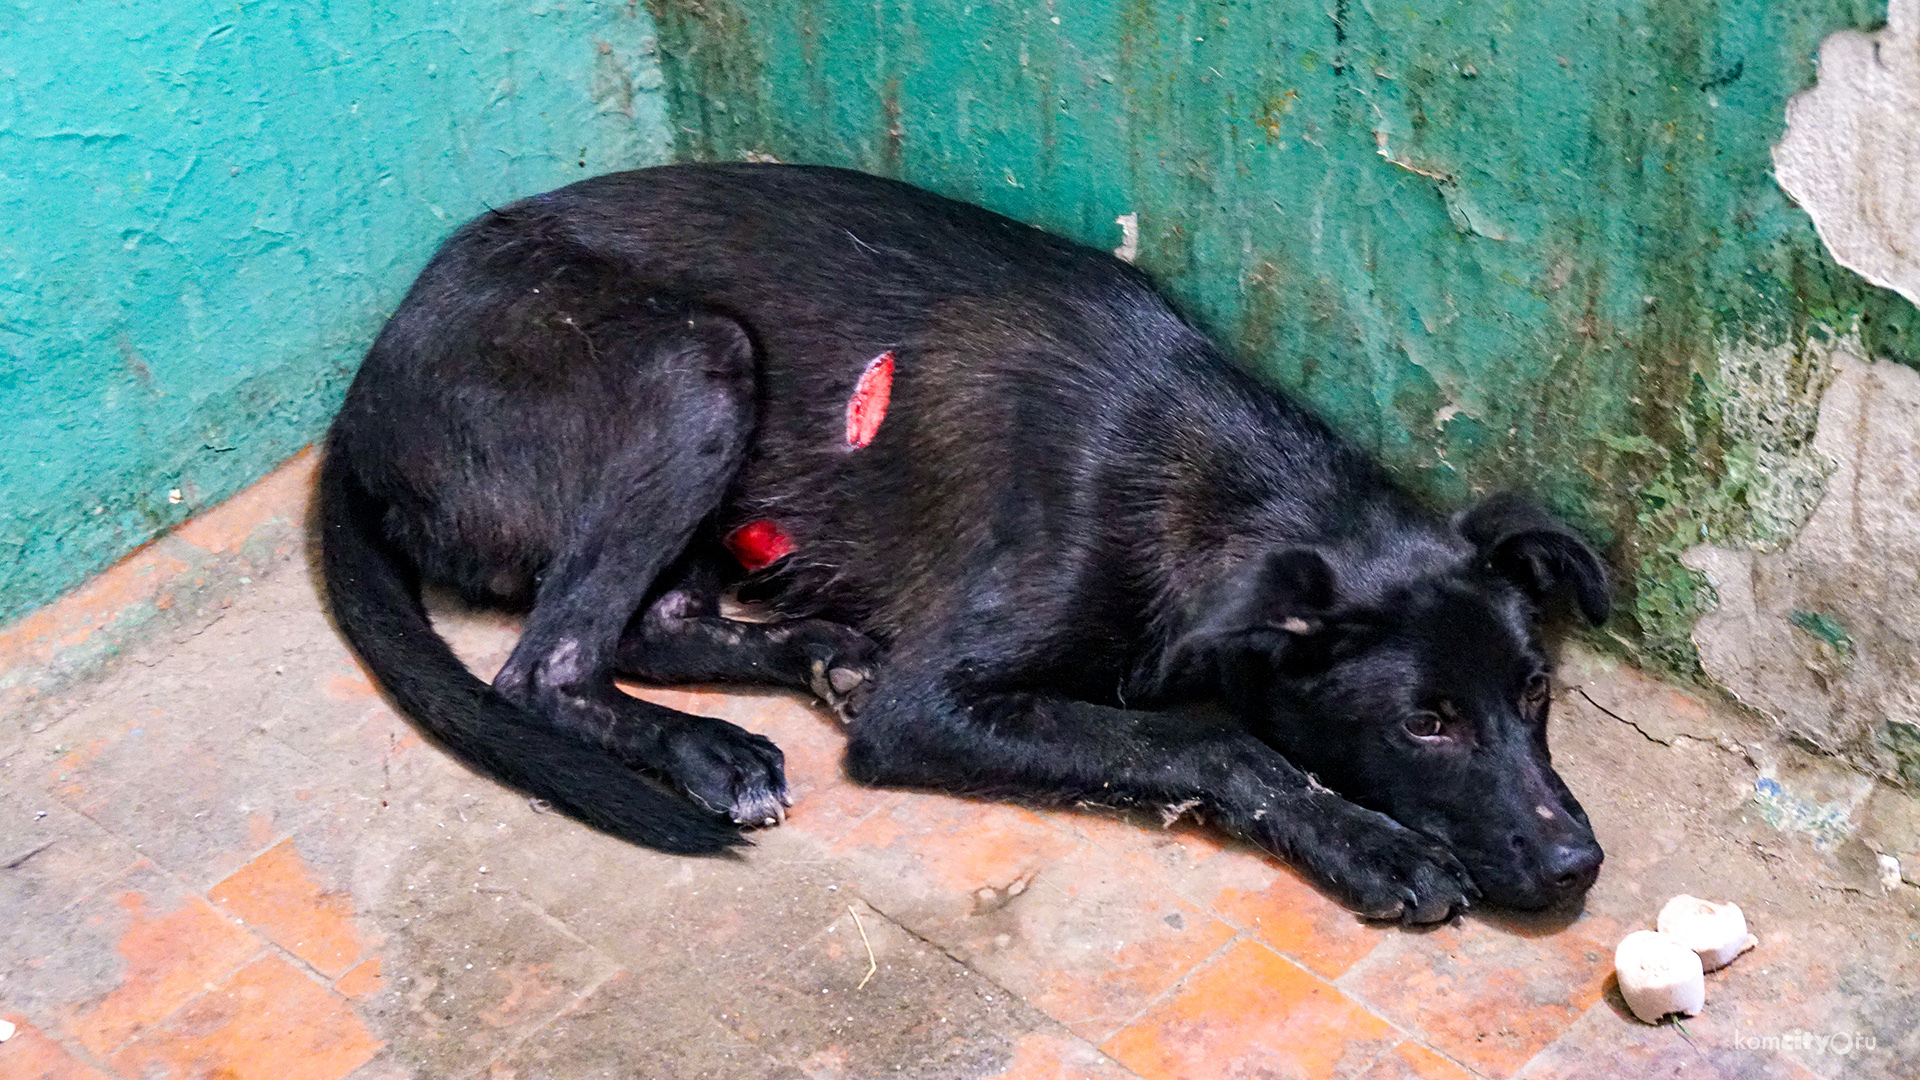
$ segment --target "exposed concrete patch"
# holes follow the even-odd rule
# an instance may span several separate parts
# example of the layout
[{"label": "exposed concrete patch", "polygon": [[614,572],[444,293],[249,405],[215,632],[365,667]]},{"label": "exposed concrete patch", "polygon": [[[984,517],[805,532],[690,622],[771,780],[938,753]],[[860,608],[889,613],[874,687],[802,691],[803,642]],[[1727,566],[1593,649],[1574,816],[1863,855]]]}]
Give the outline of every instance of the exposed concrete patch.
[{"label": "exposed concrete patch", "polygon": [[1721,506],[1715,536],[1765,549],[1790,540],[1809,518],[1822,497],[1832,462],[1815,445],[1820,405],[1841,359],[1863,357],[1858,336],[1848,335],[1785,342],[1771,347],[1750,343],[1722,348],[1718,360],[1718,394],[1724,466],[1717,492]]},{"label": "exposed concrete patch", "polygon": [[1787,106],[1787,132],[1772,154],[1779,183],[1807,210],[1835,261],[1920,305],[1920,0],[1889,0],[1887,26],[1872,35],[1846,30],[1828,37],[1820,49],[1819,84],[1795,96]]},{"label": "exposed concrete patch", "polygon": [[1641,488],[1641,527],[1653,535],[1665,534],[1659,554],[1641,560],[1633,613],[1641,631],[1638,654],[1694,674],[1700,668],[1692,627],[1714,600],[1701,574],[1684,566],[1685,550],[1707,540],[1731,548],[1771,551],[1791,541],[1819,503],[1833,462],[1813,446],[1823,396],[1835,375],[1839,357],[1859,359],[1865,355],[1860,335],[1816,327],[1777,344],[1750,338],[1717,341],[1707,400],[1699,412],[1685,416],[1686,452],[1674,452],[1644,435],[1601,437],[1612,448],[1662,461],[1661,472]]},{"label": "exposed concrete patch", "polygon": [[1693,635],[1705,671],[1724,688],[1789,734],[1881,775],[1920,785],[1920,373],[1891,363],[1865,361],[1843,349],[1835,354],[1839,373],[1822,400],[1813,448],[1835,466],[1819,502],[1799,535],[1779,551],[1766,552],[1702,545],[1685,552],[1684,564],[1707,575],[1720,604],[1696,622]]}]

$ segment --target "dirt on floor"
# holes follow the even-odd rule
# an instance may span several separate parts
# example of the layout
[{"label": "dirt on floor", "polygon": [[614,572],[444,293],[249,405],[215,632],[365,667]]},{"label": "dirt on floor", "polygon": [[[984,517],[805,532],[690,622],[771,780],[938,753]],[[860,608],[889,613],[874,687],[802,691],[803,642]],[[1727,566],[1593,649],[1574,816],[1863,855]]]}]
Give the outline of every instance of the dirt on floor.
[{"label": "dirt on floor", "polygon": [[[1887,1077],[1920,1075],[1920,802],[1766,736],[1741,716],[1574,648],[1565,657],[1552,744],[1609,855],[1599,883],[1577,917],[1522,918],[1488,912],[1424,932],[1361,923],[1267,858],[1194,826],[859,788],[840,775],[841,733],[828,715],[785,695],[645,690],[653,698],[767,733],[785,748],[797,806],[741,859],[679,859],[633,849],[581,828],[455,765],[391,713],[321,616],[299,528],[300,475],[229,520],[185,529],[59,608],[1,633],[0,812],[0,1013],[16,1030],[0,1047],[0,1077],[542,1078],[1189,1077]],[[1679,891],[1742,904],[1761,945],[1709,979],[1706,1012],[1682,1025],[1645,1026],[1628,1015],[1611,978],[1612,946]],[[514,626],[500,618],[447,610],[441,626],[483,675],[505,660]]]}]

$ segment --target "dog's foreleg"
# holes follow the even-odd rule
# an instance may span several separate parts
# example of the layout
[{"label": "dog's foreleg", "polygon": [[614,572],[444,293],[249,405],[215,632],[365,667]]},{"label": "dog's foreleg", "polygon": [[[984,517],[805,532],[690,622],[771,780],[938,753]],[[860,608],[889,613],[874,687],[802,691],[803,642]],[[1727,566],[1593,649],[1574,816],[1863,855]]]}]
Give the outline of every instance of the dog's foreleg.
[{"label": "dog's foreleg", "polygon": [[1228,716],[1209,710],[1154,712],[1120,709],[1023,692],[952,689],[967,683],[948,674],[885,670],[854,726],[846,763],[854,779],[873,784],[919,787],[1032,801],[1194,809],[1221,827],[1252,840],[1302,870],[1349,907],[1369,917],[1432,923],[1463,909],[1478,895],[1465,868],[1441,844],[1327,791]]}]

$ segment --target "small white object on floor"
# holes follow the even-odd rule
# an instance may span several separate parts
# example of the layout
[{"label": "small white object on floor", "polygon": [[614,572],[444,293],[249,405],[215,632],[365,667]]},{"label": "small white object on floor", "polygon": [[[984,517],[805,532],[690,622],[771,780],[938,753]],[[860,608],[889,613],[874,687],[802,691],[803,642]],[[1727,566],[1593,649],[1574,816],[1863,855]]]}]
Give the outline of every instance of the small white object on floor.
[{"label": "small white object on floor", "polygon": [[4,1042],[12,1038],[16,1033],[17,1029],[14,1024],[6,1020],[0,1019],[0,1042]]},{"label": "small white object on floor", "polygon": [[1661,909],[1656,924],[1658,930],[1676,938],[1699,955],[1704,971],[1713,971],[1731,962],[1736,956],[1757,944],[1759,940],[1749,932],[1742,910],[1735,903],[1718,904],[1681,893],[1673,898]]},{"label": "small white object on floor", "polygon": [[1698,955],[1679,939],[1664,933],[1643,930],[1631,933],[1617,945],[1615,958],[1616,972],[1622,994],[1635,1016],[1648,1024],[1656,1024],[1669,1014],[1697,1015],[1705,1005],[1705,993],[1702,963]]},{"label": "small white object on floor", "polygon": [[1879,852],[1876,856],[1880,874],[1880,882],[1883,892],[1893,890],[1899,887],[1902,881],[1902,874],[1900,861],[1897,857]]}]

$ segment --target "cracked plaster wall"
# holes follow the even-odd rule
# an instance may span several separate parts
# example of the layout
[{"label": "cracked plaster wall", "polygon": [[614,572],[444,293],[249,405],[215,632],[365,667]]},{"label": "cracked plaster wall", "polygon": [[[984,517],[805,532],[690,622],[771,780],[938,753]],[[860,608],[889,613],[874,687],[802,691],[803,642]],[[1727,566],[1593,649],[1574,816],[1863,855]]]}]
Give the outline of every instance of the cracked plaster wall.
[{"label": "cracked plaster wall", "polygon": [[629,3],[329,5],[307,0],[270,0],[246,5],[167,0],[127,5],[0,4],[0,406],[0,619],[19,613],[84,579],[126,551],[260,475],[321,433],[363,349],[436,242],[456,224],[489,206],[590,174],[666,160],[671,147],[650,16]]},{"label": "cracked plaster wall", "polygon": [[[1692,630],[1704,670],[1718,683],[1799,739],[1880,773],[1920,787],[1920,372],[1863,357],[1854,339],[1842,339],[1824,353],[1836,375],[1823,395],[1811,450],[1824,475],[1824,492],[1791,540],[1760,549],[1701,544],[1684,555],[1685,564],[1706,574],[1719,601]],[[1920,303],[1920,0],[1893,0],[1887,26],[1875,33],[1837,32],[1820,47],[1819,83],[1791,99],[1785,133],[1773,153],[1779,182],[1809,212],[1837,262]]]},{"label": "cracked plaster wall", "polygon": [[1835,357],[1837,375],[1823,397],[1813,449],[1832,464],[1823,496],[1793,540],[1769,552],[1704,544],[1685,553],[1685,563],[1709,577],[1718,604],[1695,624],[1694,635],[1706,673],[1740,699],[1801,740],[1877,772],[1920,787],[1920,372],[1840,350]]}]

